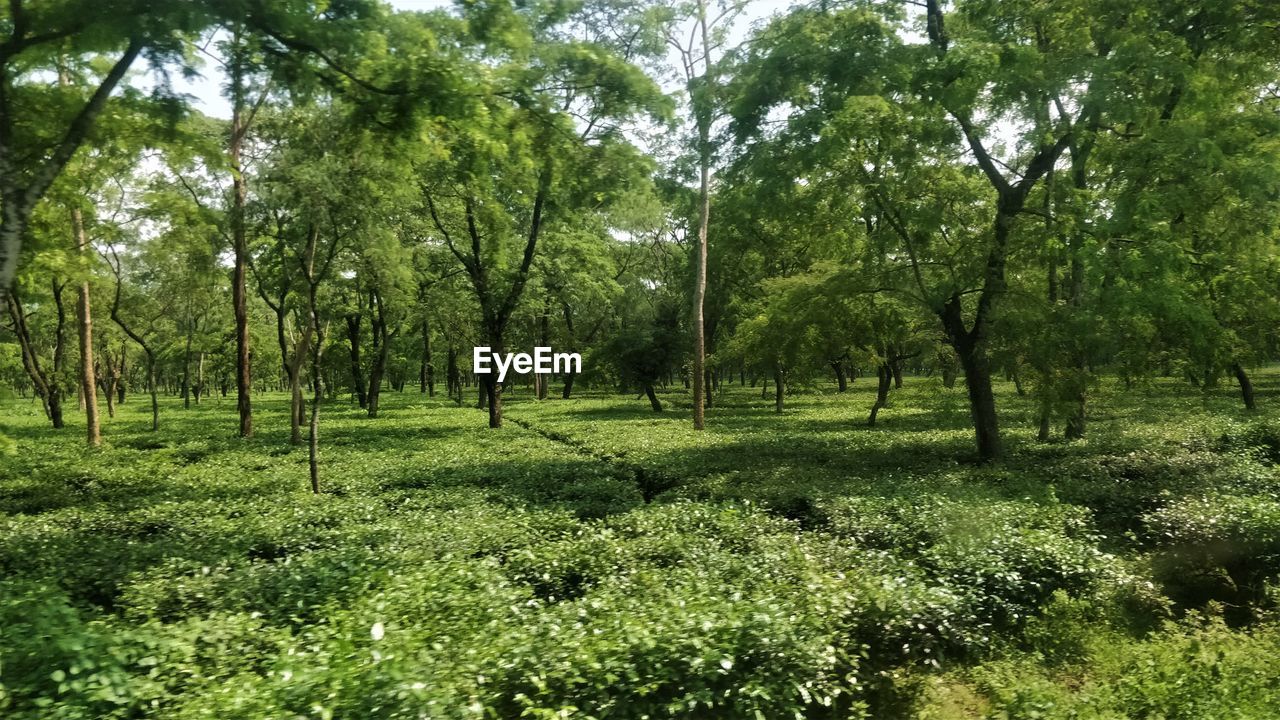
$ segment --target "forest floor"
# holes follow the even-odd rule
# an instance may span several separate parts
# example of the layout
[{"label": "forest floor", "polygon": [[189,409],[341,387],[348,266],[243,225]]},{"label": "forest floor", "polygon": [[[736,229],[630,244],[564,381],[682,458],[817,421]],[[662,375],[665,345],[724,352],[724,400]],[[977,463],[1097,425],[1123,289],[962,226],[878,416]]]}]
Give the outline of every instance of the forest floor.
[{"label": "forest floor", "polygon": [[704,433],[693,432],[684,394],[663,394],[668,411],[655,415],[642,397],[595,394],[537,402],[522,388],[507,397],[507,427],[490,432],[481,411],[411,392],[385,393],[377,420],[342,399],[322,407],[322,495],[309,494],[306,448],[288,444],[287,397],[255,397],[255,438],[235,439],[235,399],[212,399],[184,411],[178,398],[162,397],[161,431],[152,433],[147,398],[134,394],[104,426],[105,448],[86,450],[74,411],[67,428],[54,432],[29,400],[0,402],[0,407],[0,613],[0,716],[18,718],[716,717],[721,718],[1271,718],[1280,716],[1280,627],[1274,614],[1280,592],[1280,370],[1257,376],[1260,411],[1245,412],[1232,385],[1204,390],[1162,379],[1127,391],[1108,381],[1094,391],[1087,441],[1035,443],[1035,402],[1004,383],[997,389],[1009,457],[995,466],[974,465],[965,393],[934,378],[907,377],[874,429],[865,425],[875,389],[862,379],[841,395],[824,386],[798,389],[781,415],[759,389],[729,385],[717,396]]}]

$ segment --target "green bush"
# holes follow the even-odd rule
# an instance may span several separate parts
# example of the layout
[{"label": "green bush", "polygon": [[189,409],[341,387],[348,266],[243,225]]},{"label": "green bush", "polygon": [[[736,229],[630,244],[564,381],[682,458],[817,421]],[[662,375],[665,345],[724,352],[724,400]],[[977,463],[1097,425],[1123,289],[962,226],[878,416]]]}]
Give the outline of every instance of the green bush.
[{"label": "green bush", "polygon": [[1184,607],[1201,607],[1211,600],[1227,605],[1230,620],[1249,621],[1257,609],[1268,604],[1267,582],[1280,576],[1280,501],[1260,496],[1208,495],[1188,498],[1147,516],[1148,533],[1158,550],[1152,563],[1156,574],[1171,598]]}]

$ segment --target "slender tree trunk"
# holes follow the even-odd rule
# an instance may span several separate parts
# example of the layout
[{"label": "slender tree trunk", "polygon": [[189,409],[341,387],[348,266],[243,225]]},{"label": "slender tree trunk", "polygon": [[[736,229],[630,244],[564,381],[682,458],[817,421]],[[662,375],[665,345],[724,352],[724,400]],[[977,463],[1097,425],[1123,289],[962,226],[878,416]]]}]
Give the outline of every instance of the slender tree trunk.
[{"label": "slender tree trunk", "polygon": [[501,428],[503,419],[503,408],[502,404],[503,384],[498,382],[495,375],[491,373],[485,376],[484,384],[485,404],[488,411],[489,425],[491,429]]},{"label": "slender tree trunk", "polygon": [[105,379],[104,396],[106,400],[108,414],[109,418],[114,418],[115,408],[115,393],[118,380],[114,375],[110,375]]},{"label": "slender tree trunk", "polygon": [[63,375],[63,371],[65,352],[65,336],[66,314],[62,298],[63,285],[58,284],[55,279],[52,288],[57,320],[55,334],[55,340],[52,377],[49,383],[49,404],[50,418],[54,428],[59,429],[64,428],[63,409],[62,405],[64,392],[59,380]]},{"label": "slender tree trunk", "polygon": [[942,369],[942,378],[944,387],[949,389],[954,387],[957,377],[956,369],[952,366],[946,364]]},{"label": "slender tree trunk", "polygon": [[51,393],[50,382],[40,366],[39,359],[32,343],[20,297],[15,289],[6,296],[6,304],[20,348],[24,369],[33,385],[35,395],[40,398],[46,418],[53,419],[49,400]]},{"label": "slender tree trunk", "polygon": [[[230,219],[234,260],[232,288],[236,343],[236,359],[237,409],[239,417],[239,436],[243,438],[253,437],[251,390],[252,381],[246,275],[247,271],[248,251],[246,220],[247,186],[241,155],[243,141],[248,130],[249,116],[246,112],[243,59],[233,58],[231,64],[232,121],[229,148],[229,161],[232,178],[232,209]],[[233,42],[238,45],[242,42],[238,32]],[[237,48],[236,55],[244,51]]]},{"label": "slender tree trunk", "polygon": [[285,386],[291,393],[290,415],[291,439],[292,444],[301,444],[300,426],[306,421],[301,389],[301,380],[297,374],[302,360],[297,357],[298,347],[290,352],[286,329],[286,325],[288,309],[285,304],[286,297],[280,297],[278,302],[272,303],[272,308],[276,317],[277,342],[279,347]]},{"label": "slender tree trunk", "polygon": [[346,319],[350,352],[350,360],[352,379],[358,402],[360,408],[366,408],[368,400],[360,358],[361,339],[360,328],[362,316],[358,314],[347,314]]},{"label": "slender tree trunk", "polygon": [[784,400],[785,390],[784,371],[780,365],[775,364],[773,376],[775,388],[775,412],[781,414],[784,409]]},{"label": "slender tree trunk", "polygon": [[[539,345],[545,347],[549,346],[550,320],[551,305],[548,298],[539,320]],[[542,373],[536,373],[535,378],[536,387],[535,397],[539,400],[543,400],[547,399],[549,380],[549,375]]]},{"label": "slender tree trunk", "polygon": [[192,333],[188,332],[186,336],[183,359],[183,370],[181,392],[185,409],[189,409],[191,403],[190,390],[191,386],[190,381],[191,348],[193,340]]},{"label": "slender tree trunk", "polygon": [[376,306],[371,318],[374,339],[376,347],[375,358],[370,374],[367,398],[367,414],[369,418],[376,418],[378,411],[383,378],[386,368],[389,353],[390,337],[388,333],[384,302],[379,293],[373,293]]},{"label": "slender tree trunk", "polygon": [[[291,444],[298,445],[302,443],[301,428],[306,411],[300,374],[301,370],[300,362],[295,361],[295,369],[290,375],[290,385],[291,405],[290,440]],[[305,347],[300,345],[300,350],[305,351]]]},{"label": "slender tree trunk", "polygon": [[[566,325],[566,329],[569,341],[569,352],[577,352],[577,338],[573,313],[571,305],[567,302],[563,302],[562,304]],[[564,374],[564,385],[562,393],[562,399],[570,399],[576,375],[571,365],[566,370]]]},{"label": "slender tree trunk", "polygon": [[154,432],[159,430],[159,413],[157,379],[155,365],[155,358],[154,354],[149,347],[143,347],[147,360],[148,387],[150,396],[152,413],[152,423],[151,430]]},{"label": "slender tree trunk", "polygon": [[121,341],[121,347],[120,360],[118,372],[117,397],[117,405],[125,404],[127,388],[127,342]]},{"label": "slender tree trunk", "polygon": [[843,393],[847,391],[847,377],[842,360],[836,360],[829,363],[834,371],[836,376],[838,388],[838,392]]},{"label": "slender tree trunk", "polygon": [[200,405],[201,396],[204,391],[204,372],[205,352],[203,349],[198,351],[197,358],[197,373],[194,393],[196,405]]},{"label": "slender tree trunk", "polygon": [[[312,370],[313,400],[310,413],[308,440],[308,460],[310,483],[313,494],[320,494],[319,452],[320,405],[323,400],[324,388],[322,365],[324,330],[319,323],[317,307],[317,291],[318,279],[309,276],[314,275],[314,270],[308,269],[308,276],[309,291],[308,296],[309,320],[310,327],[308,333],[312,337]],[[295,377],[301,373],[300,363],[295,372]],[[309,255],[314,256],[314,248]]]},{"label": "slender tree trunk", "polygon": [[427,393],[429,397],[435,397],[435,383],[430,324],[428,319],[425,315],[422,322],[423,356],[421,374],[422,392]]},{"label": "slender tree trunk", "polygon": [[[502,403],[503,383],[498,382],[496,373],[492,372],[481,377],[482,392],[484,396],[484,403],[488,410],[489,426],[492,430],[502,427]],[[487,339],[492,353],[496,356],[501,356],[505,354],[504,329],[501,325],[491,322],[487,334]]]},{"label": "slender tree trunk", "polygon": [[[77,290],[77,316],[79,331],[81,382],[81,394],[86,416],[86,432],[88,445],[97,447],[101,444],[101,428],[97,401],[95,369],[93,354],[93,340],[90,283],[87,276],[80,281]],[[80,208],[71,208],[71,219],[76,241],[77,252],[83,259],[89,256],[88,240]]]},{"label": "slender tree trunk", "polygon": [[902,358],[895,357],[890,364],[890,368],[892,376],[894,388],[900,390],[903,386],[903,381]]},{"label": "slender tree trunk", "polygon": [[1052,400],[1048,390],[1046,388],[1044,396],[1041,401],[1041,405],[1039,413],[1039,425],[1037,435],[1037,442],[1048,442],[1051,436]]},{"label": "slender tree trunk", "polygon": [[656,413],[659,413],[663,411],[663,407],[654,390],[652,383],[645,383],[644,388],[645,393],[651,405],[651,409]]},{"label": "slender tree trunk", "polygon": [[446,356],[446,380],[447,390],[450,398],[456,398],[456,401],[460,406],[462,402],[462,385],[457,361],[458,355],[458,350],[452,346],[448,346]]},{"label": "slender tree trunk", "polygon": [[1249,410],[1256,410],[1254,387],[1251,380],[1245,369],[1241,363],[1237,362],[1232,364],[1232,369],[1238,381],[1245,407]]},{"label": "slender tree trunk", "polygon": [[[693,392],[693,425],[695,430],[704,430],[706,401],[705,370],[706,334],[704,311],[707,279],[708,240],[710,205],[711,148],[710,139],[712,109],[706,105],[710,100],[704,97],[694,109],[698,134],[699,170],[699,209],[692,321],[695,335],[692,372]],[[712,48],[709,37],[705,4],[700,0],[698,4],[698,22],[702,37],[702,53],[705,69],[702,81],[710,81]]]},{"label": "slender tree trunk", "polygon": [[887,400],[892,384],[893,378],[892,369],[888,363],[880,363],[877,367],[877,374],[878,382],[876,399],[870,412],[868,419],[868,426],[874,427],[880,410],[887,406]]}]

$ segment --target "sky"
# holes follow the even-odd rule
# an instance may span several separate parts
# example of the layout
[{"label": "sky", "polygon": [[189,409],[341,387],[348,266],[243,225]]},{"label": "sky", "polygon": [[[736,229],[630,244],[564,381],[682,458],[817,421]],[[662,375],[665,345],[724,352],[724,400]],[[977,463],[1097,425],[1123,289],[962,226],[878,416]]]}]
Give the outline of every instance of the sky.
[{"label": "sky", "polygon": [[[222,95],[221,87],[224,81],[224,77],[215,63],[207,61],[200,71],[200,77],[188,80],[180,77],[173,78],[176,90],[192,97],[196,109],[208,115],[221,118],[229,118],[231,113],[230,105]],[[793,4],[793,0],[752,0],[736,27],[731,37],[738,43],[746,36],[746,32],[751,23],[781,11]],[[389,4],[398,10],[423,11],[451,7],[451,0],[389,0]]]}]

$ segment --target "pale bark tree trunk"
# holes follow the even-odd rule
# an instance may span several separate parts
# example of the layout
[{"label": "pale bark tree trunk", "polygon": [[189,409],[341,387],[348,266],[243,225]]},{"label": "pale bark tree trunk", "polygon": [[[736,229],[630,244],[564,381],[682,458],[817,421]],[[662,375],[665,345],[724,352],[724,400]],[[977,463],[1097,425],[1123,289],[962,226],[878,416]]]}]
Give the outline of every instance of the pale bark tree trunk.
[{"label": "pale bark tree trunk", "polygon": [[[97,399],[95,369],[93,357],[93,339],[91,307],[90,283],[87,274],[77,286],[77,317],[79,328],[81,390],[86,418],[86,433],[88,445],[97,447],[101,444],[101,429]],[[77,253],[83,258],[88,257],[88,239],[80,209],[75,207],[71,211],[72,225],[76,240]]]},{"label": "pale bark tree trunk", "polygon": [[[694,109],[698,134],[699,172],[699,211],[692,320],[694,327],[694,354],[692,371],[693,393],[693,425],[696,431],[705,428],[705,363],[706,341],[704,310],[707,279],[708,235],[710,204],[710,182],[711,148],[710,144],[711,116],[710,98],[705,96],[696,100]],[[697,21],[701,34],[702,54],[705,65],[702,82],[710,82],[712,60],[705,0],[698,0],[698,16]],[[693,79],[690,75],[690,85]]]},{"label": "pale bark tree trunk", "polygon": [[[231,135],[228,150],[233,191],[230,221],[234,259],[232,288],[236,342],[236,363],[237,407],[239,422],[239,437],[253,437],[251,390],[252,378],[251,365],[250,336],[247,300],[247,279],[248,248],[246,218],[247,184],[242,156],[243,144],[258,106],[249,107],[246,101],[245,73],[241,35],[237,29],[229,70],[232,105]],[[265,93],[259,100],[259,105],[265,98]]]}]

